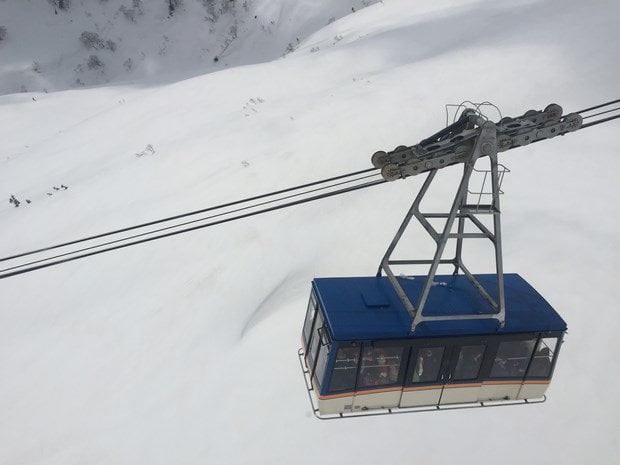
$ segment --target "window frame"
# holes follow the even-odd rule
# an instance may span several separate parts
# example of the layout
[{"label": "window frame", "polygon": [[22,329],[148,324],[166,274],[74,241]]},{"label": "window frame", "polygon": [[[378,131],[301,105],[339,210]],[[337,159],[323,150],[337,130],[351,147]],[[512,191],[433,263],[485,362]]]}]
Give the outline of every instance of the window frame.
[{"label": "window frame", "polygon": [[[327,392],[332,393],[354,392],[356,389],[360,364],[362,344],[361,342],[353,341],[349,341],[345,342],[339,342],[335,347],[333,360],[330,360],[329,369],[329,381],[327,385]],[[352,383],[348,383],[346,387],[337,388],[337,389],[332,386],[336,369],[336,364],[338,361],[338,355],[341,350],[345,350],[347,349],[356,349],[354,371],[352,374]]]},{"label": "window frame", "polygon": [[[317,357],[321,343],[321,330],[325,328],[325,320],[319,307],[315,313],[314,320],[312,326],[312,330],[306,355],[309,362],[308,367],[310,375],[313,376],[314,374]],[[318,340],[320,345],[317,347],[314,342]]]},{"label": "window frame", "polygon": [[[446,384],[447,378],[452,361],[452,354],[453,348],[456,342],[461,340],[461,337],[444,337],[440,338],[427,338],[414,341],[411,347],[406,376],[404,380],[404,387],[406,388],[438,385],[442,386]],[[413,381],[413,377],[417,362],[418,356],[421,350],[432,348],[438,348],[440,346],[443,350],[442,357],[439,364],[439,371],[434,381]]]},{"label": "window frame", "polygon": [[[549,332],[547,333],[540,333],[528,367],[525,376],[524,380],[551,380],[556,366],[560,351],[564,341],[563,338],[565,332]],[[543,339],[556,339],[555,350],[552,357],[548,374],[544,376],[531,375],[530,372],[535,357],[536,351],[540,343]]]},{"label": "window frame", "polygon": [[302,336],[306,351],[309,347],[310,340],[312,336],[312,332],[316,316],[318,309],[318,305],[316,295],[314,289],[310,293],[307,309],[306,315],[304,321],[304,325],[302,329]]},{"label": "window frame", "polygon": [[325,326],[319,328],[319,340],[320,340],[317,351],[316,359],[314,365],[313,375],[320,389],[324,384],[326,372],[328,374],[328,368],[332,346],[331,340],[324,337],[325,332],[320,332],[321,329],[326,330]]},{"label": "window frame", "polygon": [[[362,341],[356,383],[355,387],[356,391],[368,391],[389,388],[403,385],[405,375],[409,361],[410,351],[411,345],[398,340],[392,340],[388,341]],[[362,374],[364,351],[368,346],[374,350],[400,348],[401,350],[397,376],[395,381],[389,383],[370,385],[362,384],[361,380]]]},{"label": "window frame", "polygon": [[[479,381],[483,376],[485,364],[489,353],[489,344],[487,338],[476,338],[467,340],[455,341],[451,348],[449,369],[446,378],[446,384],[465,384]],[[480,359],[475,376],[467,377],[456,377],[456,372],[460,365],[460,355],[464,347],[477,347],[482,346],[482,351],[480,354]]]},{"label": "window frame", "polygon": [[[490,353],[488,370],[487,369],[485,379],[494,380],[512,380],[516,382],[522,382],[525,378],[530,366],[532,358],[539,340],[538,334],[534,333],[523,333],[519,334],[505,336],[500,336],[496,337]],[[535,341],[533,347],[526,361],[524,370],[521,375],[493,375],[498,355],[503,344],[531,341]]]},{"label": "window frame", "polygon": [[[446,365],[450,359],[451,349],[450,345],[440,341],[428,341],[427,344],[413,346],[411,349],[409,363],[407,369],[406,379],[404,385],[407,386],[423,386],[443,384],[446,369]],[[441,349],[441,356],[440,356],[436,375],[434,379],[421,381],[414,381],[415,371],[418,365],[419,354],[426,349]]]}]

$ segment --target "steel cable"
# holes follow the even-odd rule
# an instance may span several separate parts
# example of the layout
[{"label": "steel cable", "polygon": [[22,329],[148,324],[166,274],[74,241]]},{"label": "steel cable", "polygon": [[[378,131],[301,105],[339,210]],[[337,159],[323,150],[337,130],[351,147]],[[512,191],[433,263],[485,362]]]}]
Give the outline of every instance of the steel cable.
[{"label": "steel cable", "polygon": [[367,173],[376,170],[371,168],[313,182],[276,191],[223,204],[177,215],[115,230],[74,240],[5,257],[0,258],[0,262],[6,261],[30,255],[60,248],[109,236],[175,220],[237,205],[278,195],[334,181]]},{"label": "steel cable", "polygon": [[[319,191],[372,177],[372,175],[363,177],[352,181],[346,181],[320,188],[245,207],[238,209],[183,223],[112,241],[84,248],[7,268],[0,271],[0,279],[6,278],[91,256],[176,235],[225,223],[301,204],[377,185],[387,181],[381,179],[367,182],[298,200],[266,208],[249,213],[242,214],[212,222],[153,236],[158,233],[194,223],[254,208]],[[148,235],[152,236],[129,242],[127,241]],[[78,256],[82,252],[88,252]],[[336,177],[342,179],[344,176]],[[266,196],[256,196],[262,198]],[[97,235],[101,237],[105,235]]]}]

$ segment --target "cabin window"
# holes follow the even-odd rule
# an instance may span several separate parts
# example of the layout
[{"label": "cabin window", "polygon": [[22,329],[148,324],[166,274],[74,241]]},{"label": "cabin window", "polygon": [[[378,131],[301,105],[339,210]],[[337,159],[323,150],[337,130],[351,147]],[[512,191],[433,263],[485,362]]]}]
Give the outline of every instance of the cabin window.
[{"label": "cabin window", "polygon": [[360,372],[359,387],[367,387],[393,384],[398,382],[403,350],[403,347],[375,347],[371,344],[364,344]]},{"label": "cabin window", "polygon": [[320,345],[316,365],[315,371],[315,375],[319,385],[323,385],[323,380],[331,347],[331,343],[326,343],[323,340]]},{"label": "cabin window", "polygon": [[523,378],[524,376],[535,345],[535,338],[529,340],[507,341],[500,343],[494,360],[490,375],[491,378]]},{"label": "cabin window", "polygon": [[325,330],[321,313],[317,312],[315,320],[309,342],[310,346],[307,354],[310,362],[308,366],[311,372],[314,368],[314,363],[321,338],[319,334]]},{"label": "cabin window", "polygon": [[548,377],[550,376],[552,364],[559,338],[553,337],[551,338],[541,338],[535,352],[527,374],[528,377]]},{"label": "cabin window", "polygon": [[337,352],[331,379],[329,387],[329,391],[341,391],[354,390],[355,386],[357,372],[359,361],[360,349],[360,345],[355,344],[344,346],[340,346]]},{"label": "cabin window", "polygon": [[317,307],[316,298],[314,292],[311,292],[304,325],[303,330],[303,335],[306,345],[308,344],[312,328],[312,324],[315,316]]},{"label": "cabin window", "polygon": [[468,345],[460,347],[459,353],[453,375],[453,380],[461,380],[474,379],[478,377],[479,372],[485,350],[485,345]]},{"label": "cabin window", "polygon": [[429,347],[427,348],[421,348],[417,353],[414,370],[412,377],[411,382],[415,383],[436,382],[440,372],[441,364],[444,352],[444,347]]}]

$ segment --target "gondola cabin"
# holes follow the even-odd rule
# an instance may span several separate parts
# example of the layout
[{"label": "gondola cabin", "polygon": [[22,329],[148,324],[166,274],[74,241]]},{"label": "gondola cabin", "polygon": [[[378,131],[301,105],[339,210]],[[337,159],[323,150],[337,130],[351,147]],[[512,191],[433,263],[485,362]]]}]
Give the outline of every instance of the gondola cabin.
[{"label": "gondola cabin", "polygon": [[[488,311],[488,306],[468,278],[462,275],[436,276],[424,311],[424,315],[444,315],[446,320],[422,322],[411,331],[411,318],[387,277],[331,278],[314,278],[302,336],[300,354],[315,414],[323,418],[384,412],[463,406],[482,406],[500,403],[523,403],[544,400],[567,326],[563,320],[535,289],[517,274],[505,274],[504,279],[506,313],[503,327],[496,319],[450,319],[450,315],[483,314]],[[426,276],[398,278],[407,296],[414,301],[421,291]],[[474,275],[485,288],[495,288],[497,275]]]}]

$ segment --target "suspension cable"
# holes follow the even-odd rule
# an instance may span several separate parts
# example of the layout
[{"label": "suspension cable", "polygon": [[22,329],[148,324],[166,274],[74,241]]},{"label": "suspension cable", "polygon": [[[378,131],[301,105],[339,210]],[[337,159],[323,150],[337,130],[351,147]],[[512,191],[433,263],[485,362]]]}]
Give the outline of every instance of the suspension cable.
[{"label": "suspension cable", "polygon": [[[240,214],[208,223],[194,226],[179,230],[156,235],[154,234],[198,222],[242,211],[260,206],[323,190],[327,188],[342,185],[352,181],[341,182],[324,188],[314,189],[300,194],[296,194],[234,210],[183,223],[104,243],[31,262],[0,270],[0,279],[2,279],[95,255],[176,235],[225,223],[301,204],[370,187],[384,183],[383,179],[369,181],[351,186],[274,206],[264,208],[248,213]],[[373,176],[360,177],[354,181],[364,180]],[[130,242],[131,239],[139,239]],[[81,252],[87,252],[80,255]]]},{"label": "suspension cable", "polygon": [[576,112],[574,113],[579,113],[579,114],[587,112],[607,106],[618,103],[620,103],[620,99],[616,99],[618,100],[609,101],[609,102],[598,105],[588,108]]},{"label": "suspension cable", "polygon": [[[581,115],[584,121],[588,119],[611,113],[619,112],[613,115],[583,124],[580,129],[582,129],[607,122],[616,119],[620,118],[620,105],[617,105],[620,103],[620,99],[609,101],[609,102],[598,105],[576,112],[574,112]],[[583,115],[583,113],[587,113],[596,110],[603,109],[612,105],[616,105],[614,108],[606,109],[590,115]]]},{"label": "suspension cable", "polygon": [[612,116],[605,118],[600,119],[596,121],[585,124],[582,125],[580,129],[588,128],[589,127],[603,123],[620,118],[620,114],[618,115]]},{"label": "suspension cable", "polygon": [[363,170],[312,182],[267,193],[218,205],[197,210],[127,227],[58,244],[21,253],[5,257],[0,257],[0,262],[6,261],[68,246],[130,231],[167,222],[233,206],[278,195],[343,179],[375,171],[373,168]]}]

